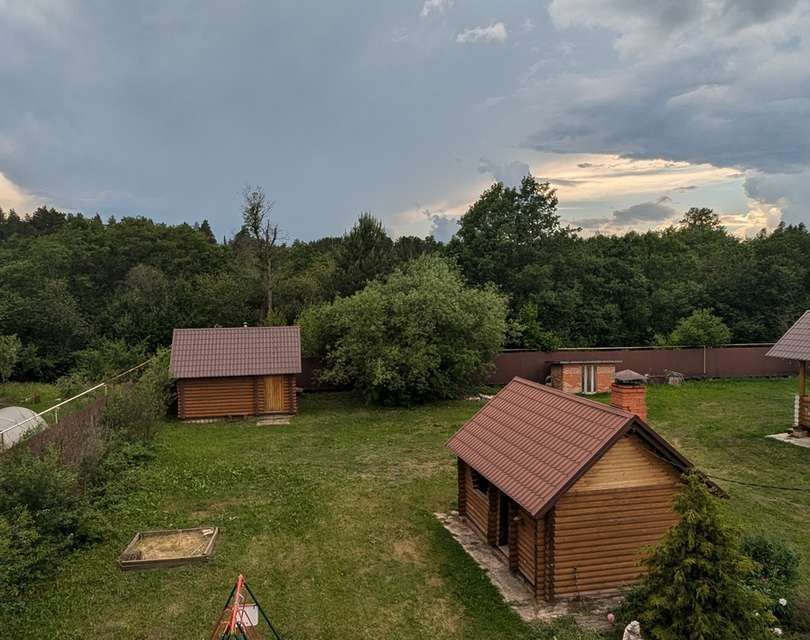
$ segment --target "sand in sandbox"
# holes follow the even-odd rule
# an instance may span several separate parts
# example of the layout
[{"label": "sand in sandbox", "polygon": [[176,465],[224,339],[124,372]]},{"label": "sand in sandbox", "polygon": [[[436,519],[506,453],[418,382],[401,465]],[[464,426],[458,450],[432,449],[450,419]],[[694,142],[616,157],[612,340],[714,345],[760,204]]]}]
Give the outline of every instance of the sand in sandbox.
[{"label": "sand in sandbox", "polygon": [[142,559],[159,559],[175,557],[187,557],[203,553],[211,536],[206,536],[199,532],[176,532],[178,533],[164,534],[141,538],[135,547],[135,551],[140,552]]}]

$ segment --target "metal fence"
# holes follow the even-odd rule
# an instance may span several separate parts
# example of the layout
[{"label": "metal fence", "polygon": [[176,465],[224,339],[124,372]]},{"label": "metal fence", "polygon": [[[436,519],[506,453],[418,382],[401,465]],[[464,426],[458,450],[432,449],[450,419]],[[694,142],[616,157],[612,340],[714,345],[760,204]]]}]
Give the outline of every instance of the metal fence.
[{"label": "metal fence", "polygon": [[[773,344],[737,344],[712,348],[631,347],[589,348],[571,348],[548,352],[521,350],[504,351],[496,358],[493,371],[487,381],[490,385],[504,385],[516,376],[542,382],[550,375],[551,364],[556,361],[593,360],[617,360],[617,370],[630,369],[649,376],[654,380],[664,378],[666,371],[676,371],[691,379],[710,378],[760,377],[796,375],[797,369],[795,362],[764,356]],[[335,386],[321,385],[316,377],[321,361],[317,358],[302,358],[302,372],[298,377],[298,386],[306,390],[336,390]]]},{"label": "metal fence", "polygon": [[617,360],[616,369],[630,369],[656,379],[663,379],[666,371],[676,371],[691,379],[784,376],[794,375],[798,369],[795,362],[765,356],[772,344],[754,344],[750,345],[731,345],[713,348],[664,348],[646,347],[579,349],[566,349],[550,352],[524,351],[510,351],[501,353],[496,359],[495,368],[488,382],[494,384],[504,384],[516,376],[543,382],[550,373],[551,364],[556,361],[601,360]]},{"label": "metal fence", "polygon": [[[60,409],[71,411],[75,410],[80,403],[96,391],[103,391],[106,396],[109,384],[143,367],[153,360],[154,356],[139,364],[113,376],[107,380],[87,389],[44,410],[7,427],[0,429],[0,452],[13,446],[31,431],[36,431],[47,428],[51,425],[60,424],[59,415]],[[62,409],[70,404],[72,409]]]}]

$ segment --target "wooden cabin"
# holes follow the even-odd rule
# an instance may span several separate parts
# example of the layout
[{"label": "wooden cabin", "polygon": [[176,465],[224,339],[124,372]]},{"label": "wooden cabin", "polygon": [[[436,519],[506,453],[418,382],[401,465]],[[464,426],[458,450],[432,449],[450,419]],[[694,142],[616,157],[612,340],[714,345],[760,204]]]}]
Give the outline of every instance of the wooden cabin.
[{"label": "wooden cabin", "polygon": [[765,356],[794,360],[798,363],[799,372],[795,422],[791,435],[798,437],[810,437],[810,396],[807,383],[810,357],[810,309],[804,313],[767,353]]},{"label": "wooden cabin", "polygon": [[536,599],[549,601],[580,596],[607,596],[636,581],[642,573],[640,554],[646,546],[656,543],[677,520],[672,504],[682,473],[692,465],[634,413],[515,377],[451,438],[447,445],[458,457],[458,502],[460,515],[491,545],[501,551],[511,570],[523,578],[533,589]]},{"label": "wooden cabin", "polygon": [[189,420],[210,418],[241,417],[268,414],[297,414],[296,375],[301,372],[300,335],[298,326],[268,327],[245,327],[231,328],[176,329],[173,334],[170,371],[177,380],[178,417]]},{"label": "wooden cabin", "polygon": [[578,393],[591,394],[608,392],[613,381],[616,365],[622,361],[614,360],[567,360],[551,362],[550,373],[551,387],[570,393]]}]

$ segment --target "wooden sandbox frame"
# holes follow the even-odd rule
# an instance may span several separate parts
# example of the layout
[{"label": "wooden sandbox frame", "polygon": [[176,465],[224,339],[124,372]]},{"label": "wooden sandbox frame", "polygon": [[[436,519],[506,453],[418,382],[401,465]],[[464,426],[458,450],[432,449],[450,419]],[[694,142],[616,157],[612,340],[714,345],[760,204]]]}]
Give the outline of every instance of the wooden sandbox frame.
[{"label": "wooden sandbox frame", "polygon": [[[123,571],[134,570],[143,570],[167,568],[192,564],[202,564],[208,562],[213,555],[214,547],[219,535],[219,527],[195,527],[197,528],[143,531],[136,533],[118,559],[118,564]],[[158,558],[132,558],[139,544],[146,538],[160,536],[166,536],[187,533],[199,533],[204,536],[206,531],[212,531],[210,538],[200,552],[192,555]]]}]

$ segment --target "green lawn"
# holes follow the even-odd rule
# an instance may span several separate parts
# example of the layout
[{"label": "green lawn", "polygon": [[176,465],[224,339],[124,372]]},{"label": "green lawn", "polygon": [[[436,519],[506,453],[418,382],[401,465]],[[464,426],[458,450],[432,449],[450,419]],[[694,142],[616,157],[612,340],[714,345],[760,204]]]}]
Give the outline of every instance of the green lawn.
[{"label": "green lawn", "polygon": [[58,390],[53,385],[37,383],[6,383],[0,386],[0,408],[8,406],[23,406],[38,412],[47,409],[61,400]]},{"label": "green lawn", "polygon": [[[443,442],[480,405],[465,400],[413,409],[373,409],[341,393],[304,396],[300,414],[289,426],[257,427],[251,424],[184,425],[170,422],[157,434],[157,458],[137,474],[128,499],[110,519],[110,541],[67,559],[50,582],[30,593],[28,612],[3,627],[12,638],[206,639],[236,575],[242,571],[281,631],[293,639],[327,638],[410,639],[472,638],[490,639],[553,638],[568,640],[595,638],[563,622],[552,627],[524,625],[500,600],[486,578],[431,515],[455,507],[455,463]],[[747,481],[793,486],[810,486],[810,451],[762,438],[766,434],[784,429],[790,418],[795,380],[693,382],[680,387],[651,387],[649,394],[650,422],[689,457],[710,473]],[[222,531],[215,561],[207,566],[142,573],[121,573],[113,561],[136,529],[217,525]],[[810,494],[743,487],[721,482],[731,495],[728,505],[750,530],[765,530],[791,541],[810,559],[810,543],[805,531],[810,518]],[[810,572],[803,570],[802,591],[810,596]]]}]

